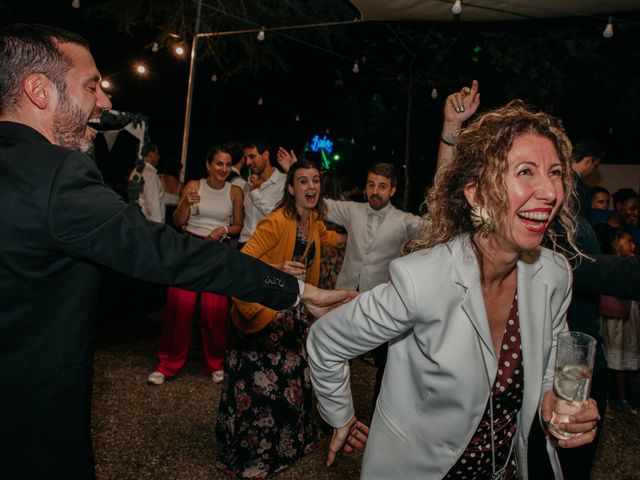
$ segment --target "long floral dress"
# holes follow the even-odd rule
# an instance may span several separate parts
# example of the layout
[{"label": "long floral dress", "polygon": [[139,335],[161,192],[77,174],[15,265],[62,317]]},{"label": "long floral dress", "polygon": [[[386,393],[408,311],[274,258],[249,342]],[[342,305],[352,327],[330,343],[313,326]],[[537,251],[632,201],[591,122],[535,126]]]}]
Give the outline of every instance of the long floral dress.
[{"label": "long floral dress", "polygon": [[[216,434],[222,446],[215,465],[231,476],[243,478],[263,478],[281,471],[312,450],[317,445],[317,434],[312,415],[312,394],[305,343],[310,325],[310,321],[301,305],[293,309],[278,313],[269,325],[257,333],[243,334],[230,323],[225,366],[225,374],[216,428]],[[296,252],[301,248],[300,242],[307,242],[298,235],[296,243]]]}]

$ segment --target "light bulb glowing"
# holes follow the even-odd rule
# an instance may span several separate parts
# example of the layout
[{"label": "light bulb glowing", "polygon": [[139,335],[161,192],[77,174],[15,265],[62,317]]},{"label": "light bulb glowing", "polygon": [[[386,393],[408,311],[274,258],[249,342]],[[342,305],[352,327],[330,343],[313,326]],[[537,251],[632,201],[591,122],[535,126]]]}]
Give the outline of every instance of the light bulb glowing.
[{"label": "light bulb glowing", "polygon": [[352,70],[354,74],[358,74],[360,70],[359,67],[358,61],[356,61],[353,66]]},{"label": "light bulb glowing", "polygon": [[433,99],[437,99],[438,97],[438,92],[436,88],[433,88],[431,94],[431,98]]},{"label": "light bulb glowing", "polygon": [[263,106],[264,105],[264,101],[262,97],[260,97],[257,102],[259,106]]},{"label": "light bulb glowing", "polygon": [[180,56],[184,55],[185,51],[185,49],[181,46],[179,46],[175,48],[175,53]]},{"label": "light bulb glowing", "polygon": [[301,120],[299,113],[297,116],[296,114],[295,120],[296,122],[300,122]]},{"label": "light bulb glowing", "polygon": [[378,146],[374,145],[372,147],[372,151],[376,151],[377,147]]},{"label": "light bulb glowing", "polygon": [[71,3],[71,5],[72,7],[77,9],[80,8],[80,0],[73,0]]},{"label": "light bulb glowing", "polygon": [[461,0],[455,0],[455,1],[451,9],[451,12],[455,15],[459,15],[462,11],[462,4]]},{"label": "light bulb glowing", "polygon": [[145,66],[140,64],[135,67],[137,73],[141,74],[142,75],[146,73],[146,71],[147,71]]},{"label": "light bulb glowing", "polygon": [[151,51],[155,53],[159,51],[159,46],[158,42],[153,42],[151,46]]},{"label": "light bulb glowing", "polygon": [[213,82],[217,82],[218,80],[217,74],[214,73],[211,77],[211,81]]},{"label": "light bulb glowing", "polygon": [[265,33],[264,26],[260,31],[257,36],[257,40],[263,42],[265,38]]},{"label": "light bulb glowing", "polygon": [[106,90],[110,88],[111,87],[111,83],[109,80],[105,79],[100,82],[101,87]]},{"label": "light bulb glowing", "polygon": [[351,144],[355,144],[356,142],[355,138],[353,136],[350,141]]},{"label": "light bulb glowing", "polygon": [[608,22],[602,34],[604,38],[608,39],[613,37],[614,33],[612,19],[611,15],[608,20]]}]

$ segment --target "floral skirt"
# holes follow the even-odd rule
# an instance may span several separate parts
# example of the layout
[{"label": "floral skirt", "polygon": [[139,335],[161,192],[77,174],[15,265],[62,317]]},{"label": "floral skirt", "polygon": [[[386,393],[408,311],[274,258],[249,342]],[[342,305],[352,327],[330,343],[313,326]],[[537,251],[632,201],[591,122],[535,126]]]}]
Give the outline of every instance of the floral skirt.
[{"label": "floral skirt", "polygon": [[223,385],[216,427],[216,435],[222,445],[215,465],[231,476],[245,478],[263,478],[281,471],[312,450],[317,445],[317,435],[312,414],[312,393],[305,344],[310,324],[301,307],[278,313],[272,322],[262,330],[253,334],[243,334],[230,324],[225,362],[225,381]]},{"label": "floral skirt", "polygon": [[335,288],[335,285],[337,278],[342,266],[346,249],[346,243],[334,246],[322,245],[320,269],[320,276],[318,285],[320,288],[331,289]]}]

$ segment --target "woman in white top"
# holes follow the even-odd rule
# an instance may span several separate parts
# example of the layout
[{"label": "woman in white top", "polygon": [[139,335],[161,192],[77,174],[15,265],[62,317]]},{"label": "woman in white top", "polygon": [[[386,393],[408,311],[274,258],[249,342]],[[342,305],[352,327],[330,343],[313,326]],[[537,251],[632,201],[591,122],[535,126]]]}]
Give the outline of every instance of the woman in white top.
[{"label": "woman in white top", "polygon": [[[226,341],[226,328],[228,305],[228,298],[212,293],[197,293],[170,286],[168,293],[165,317],[158,350],[159,365],[148,377],[148,384],[158,385],[164,383],[165,378],[175,376],[184,364],[187,358],[195,307],[200,296],[201,323],[205,373],[212,376],[213,381],[217,383],[223,379],[223,365]],[[231,154],[223,147],[214,147],[208,151],[206,164],[208,176],[202,179],[188,182],[184,190],[181,200],[173,216],[175,225],[182,228],[186,234],[214,241],[228,242],[229,236],[239,234],[243,225],[243,197],[241,189],[226,181],[231,169]]]}]

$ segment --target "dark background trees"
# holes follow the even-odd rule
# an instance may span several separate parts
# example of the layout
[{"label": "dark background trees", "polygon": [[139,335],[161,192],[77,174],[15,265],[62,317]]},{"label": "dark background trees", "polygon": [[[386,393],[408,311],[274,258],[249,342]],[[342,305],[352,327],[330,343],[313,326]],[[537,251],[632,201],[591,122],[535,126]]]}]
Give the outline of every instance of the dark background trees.
[{"label": "dark background trees", "polygon": [[[203,3],[201,31],[222,32],[266,27],[265,41],[257,41],[256,32],[214,37],[201,42],[195,90],[188,176],[197,176],[207,147],[233,138],[264,137],[276,144],[299,150],[312,135],[330,133],[343,157],[336,168],[363,178],[367,166],[376,161],[391,161],[411,179],[411,188],[403,200],[414,211],[433,175],[442,103],[447,94],[476,78],[481,82],[482,110],[519,97],[562,118],[573,140],[591,136],[604,146],[610,163],[638,163],[635,141],[640,123],[640,72],[640,11],[616,16],[614,38],[604,39],[601,34],[607,21],[600,16],[492,23],[440,22],[351,22],[358,12],[345,0],[217,0]],[[169,48],[178,42],[190,47],[196,6],[192,1],[113,0],[97,2],[82,0],[80,10],[53,1],[35,12],[31,6],[15,2],[0,3],[1,22],[34,21],[57,24],[84,34],[92,45],[100,70],[113,81],[112,99],[115,108],[143,113],[151,119],[151,134],[166,156],[180,156],[189,60],[176,58]],[[349,22],[339,26],[275,31],[269,28],[340,21]],[[146,78],[135,76],[130,65],[139,60],[147,60],[150,72]],[[152,52],[153,41],[159,44],[159,52]],[[356,60],[360,73],[352,72]],[[432,98],[434,87],[439,96]]]}]

